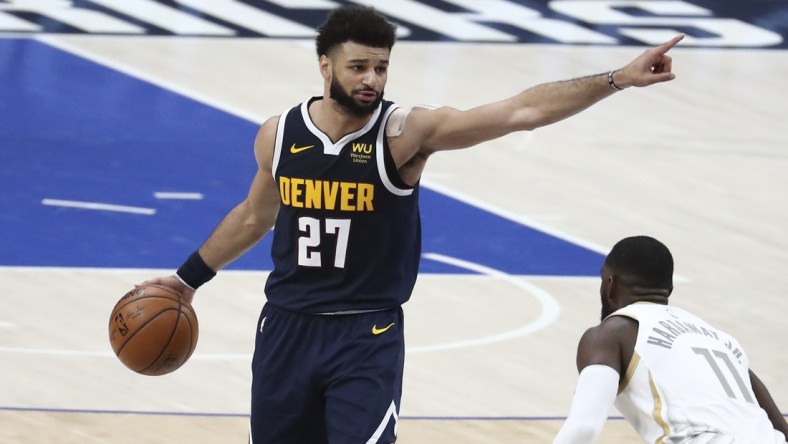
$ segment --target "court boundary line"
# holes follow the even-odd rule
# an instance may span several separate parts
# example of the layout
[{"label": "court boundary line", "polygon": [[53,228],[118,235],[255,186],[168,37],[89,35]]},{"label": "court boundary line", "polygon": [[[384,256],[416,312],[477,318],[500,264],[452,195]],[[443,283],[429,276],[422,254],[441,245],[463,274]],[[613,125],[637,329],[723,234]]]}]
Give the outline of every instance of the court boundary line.
[{"label": "court boundary line", "polygon": [[541,310],[536,319],[520,327],[500,333],[469,339],[439,344],[412,347],[405,350],[406,354],[439,351],[489,345],[493,343],[501,342],[528,335],[545,328],[554,323],[559,318],[561,311],[560,304],[550,293],[534,285],[499,270],[480,264],[436,253],[426,252],[421,256],[426,259],[440,262],[471,271],[479,275],[501,280],[527,293],[540,304]]},{"label": "court boundary line", "polygon": [[[245,413],[194,412],[178,412],[131,410],[71,409],[63,408],[29,407],[0,406],[0,412],[43,413],[110,415],[164,416],[189,417],[236,418],[247,418],[251,415]],[[400,416],[399,418],[405,420],[428,421],[565,421],[567,416],[478,416],[469,415],[465,416]],[[623,420],[623,416],[609,416],[608,420]]]},{"label": "court boundary line", "polygon": [[[544,233],[557,238],[588,249],[603,255],[607,254],[607,250],[601,246],[592,242],[575,237],[544,225],[524,215],[518,215],[511,212],[494,206],[443,185],[440,185],[428,179],[422,178],[421,185],[431,190],[476,208],[503,218],[515,223]],[[425,176],[429,176],[428,172]]]},{"label": "court boundary line", "polygon": [[[411,347],[407,347],[405,351],[408,354],[440,351],[481,346],[502,342],[522,337],[543,329],[554,323],[560,317],[561,309],[560,304],[550,293],[535,285],[522,279],[523,276],[511,275],[499,270],[480,264],[436,253],[427,252],[422,255],[424,259],[436,261],[467,270],[476,274],[462,276],[498,279],[526,293],[535,299],[539,303],[541,310],[536,318],[529,322],[512,329],[463,340]],[[5,353],[17,354],[91,358],[96,357],[102,358],[113,357],[113,353],[106,350],[74,350],[64,349],[9,347],[0,345],[0,354]],[[195,354],[191,359],[201,361],[230,360],[251,360],[252,353],[209,353],[207,354]],[[127,273],[130,269],[118,269]],[[106,269],[96,269],[101,272]]]},{"label": "court boundary line", "polygon": [[[248,418],[250,414],[240,413],[196,412],[139,411],[135,410],[112,410],[90,409],[73,409],[38,407],[24,407],[0,406],[0,412],[43,413],[81,414],[104,415],[121,415],[154,416],[197,417],[228,418]],[[441,416],[399,416],[402,420],[425,421],[521,421],[525,422],[540,421],[565,421],[568,416]],[[625,420],[624,416],[608,416],[607,421],[620,421]],[[783,413],[783,417],[788,417],[788,413]]]},{"label": "court boundary line", "polygon": [[[0,264],[0,272],[5,271],[16,272],[61,271],[70,272],[79,271],[103,273],[175,273],[175,268],[170,269],[156,268],[136,268],[114,267],[101,268],[97,267],[67,267],[54,265],[48,266],[4,265]],[[519,274],[508,274],[513,278],[524,278],[538,280],[550,280],[554,279],[569,280],[598,280],[599,276],[561,275],[541,275]],[[419,274],[419,279],[435,277],[473,278],[490,277],[482,274],[448,273],[436,273],[424,272]],[[261,270],[222,269],[218,272],[221,274],[236,274],[240,275],[249,274],[268,274],[272,270]]]}]

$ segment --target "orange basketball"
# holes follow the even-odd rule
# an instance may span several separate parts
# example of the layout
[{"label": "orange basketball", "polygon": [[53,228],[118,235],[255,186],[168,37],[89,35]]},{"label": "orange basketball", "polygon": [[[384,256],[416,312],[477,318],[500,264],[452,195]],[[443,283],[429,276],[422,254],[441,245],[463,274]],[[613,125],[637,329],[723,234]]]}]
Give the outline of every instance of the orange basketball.
[{"label": "orange basketball", "polygon": [[175,290],[159,285],[148,285],[135,288],[123,296],[114,307],[109,322],[109,339],[114,352],[121,362],[130,369],[144,375],[161,375],[169,373],[181,367],[189,358],[195,349],[198,337],[198,321],[192,306]]}]

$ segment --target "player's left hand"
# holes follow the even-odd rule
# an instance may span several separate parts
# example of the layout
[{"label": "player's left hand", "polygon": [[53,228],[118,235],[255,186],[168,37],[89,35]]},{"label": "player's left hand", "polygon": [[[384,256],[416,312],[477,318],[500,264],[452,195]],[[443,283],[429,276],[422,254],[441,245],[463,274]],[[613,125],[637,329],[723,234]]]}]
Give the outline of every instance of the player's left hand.
[{"label": "player's left hand", "polygon": [[676,77],[672,70],[672,58],[666,53],[671,49],[680,41],[684,38],[684,34],[680,34],[670,40],[656,47],[647,50],[623,68],[615,71],[614,76],[614,81],[617,86],[624,88],[631,86],[641,87],[672,80]]}]

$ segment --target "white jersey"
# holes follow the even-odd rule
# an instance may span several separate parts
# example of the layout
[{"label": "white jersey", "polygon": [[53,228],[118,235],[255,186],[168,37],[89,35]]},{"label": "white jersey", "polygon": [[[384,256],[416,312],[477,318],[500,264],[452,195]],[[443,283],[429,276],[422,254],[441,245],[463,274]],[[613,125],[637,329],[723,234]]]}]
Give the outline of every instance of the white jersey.
[{"label": "white jersey", "polygon": [[649,303],[636,303],[623,308],[611,314],[629,317],[639,322],[638,335],[632,359],[621,384],[615,405],[647,443],[663,444],[759,444],[786,443],[784,435],[774,429],[766,413],[759,405],[752,390],[747,356],[735,338],[681,308]]}]

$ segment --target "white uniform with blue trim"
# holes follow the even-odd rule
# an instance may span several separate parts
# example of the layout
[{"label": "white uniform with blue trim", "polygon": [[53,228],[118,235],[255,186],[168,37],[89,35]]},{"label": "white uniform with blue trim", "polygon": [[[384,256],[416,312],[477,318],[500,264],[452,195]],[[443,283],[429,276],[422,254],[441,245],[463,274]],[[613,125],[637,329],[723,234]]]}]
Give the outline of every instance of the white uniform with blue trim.
[{"label": "white uniform with blue trim", "polygon": [[633,356],[619,391],[615,404],[644,440],[650,443],[735,444],[766,444],[786,442],[782,433],[774,430],[765,411],[759,406],[751,387],[748,358],[736,339],[683,309],[653,303],[635,303],[617,311],[611,316],[626,316],[638,321],[639,328]]}]

